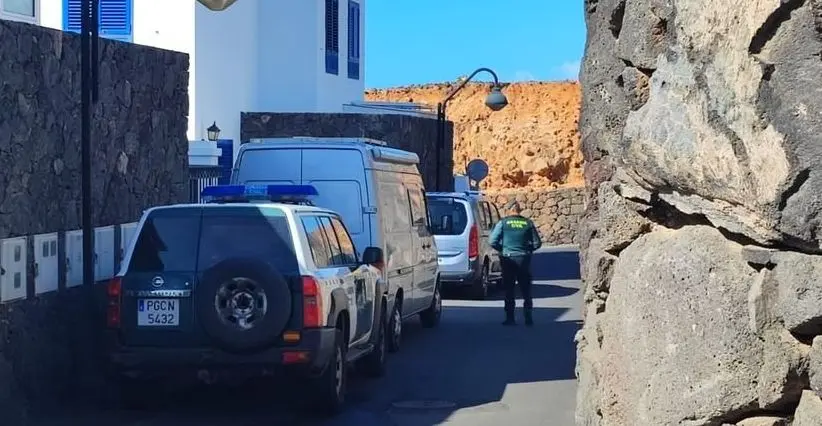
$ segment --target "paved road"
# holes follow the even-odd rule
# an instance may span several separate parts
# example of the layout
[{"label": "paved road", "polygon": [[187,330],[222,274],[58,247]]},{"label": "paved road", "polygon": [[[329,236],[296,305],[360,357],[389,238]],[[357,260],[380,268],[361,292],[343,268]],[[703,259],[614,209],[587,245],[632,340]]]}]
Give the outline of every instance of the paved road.
[{"label": "paved road", "polygon": [[[442,324],[434,330],[422,329],[416,320],[407,322],[402,350],[389,358],[389,373],[379,381],[353,377],[350,383],[350,407],[345,413],[331,420],[312,419],[300,410],[268,402],[280,392],[271,384],[242,388],[194,389],[173,396],[167,407],[150,412],[128,413],[88,412],[84,414],[61,414],[60,418],[38,424],[70,425],[115,424],[134,426],[237,426],[270,425],[343,426],[431,426],[436,425],[473,426],[493,425],[524,426],[540,425],[561,426],[572,425],[576,385],[574,378],[575,349],[573,339],[581,318],[577,254],[571,248],[541,250],[534,260],[535,290],[535,328],[500,326],[503,316],[501,295],[496,294],[487,301],[446,300]],[[296,405],[292,399],[287,405]]]}]

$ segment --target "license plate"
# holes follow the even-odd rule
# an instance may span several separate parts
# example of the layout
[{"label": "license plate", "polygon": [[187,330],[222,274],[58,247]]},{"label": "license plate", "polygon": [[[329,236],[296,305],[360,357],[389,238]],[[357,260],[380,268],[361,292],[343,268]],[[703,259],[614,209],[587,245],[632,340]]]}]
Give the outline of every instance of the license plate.
[{"label": "license plate", "polygon": [[179,326],[179,299],[165,298],[167,299],[138,299],[137,310],[137,326]]}]

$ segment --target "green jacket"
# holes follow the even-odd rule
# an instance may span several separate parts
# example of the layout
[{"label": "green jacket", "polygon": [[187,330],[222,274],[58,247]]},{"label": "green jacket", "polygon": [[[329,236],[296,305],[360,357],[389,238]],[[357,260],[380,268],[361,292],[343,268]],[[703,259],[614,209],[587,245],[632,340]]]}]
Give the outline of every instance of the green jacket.
[{"label": "green jacket", "polygon": [[542,244],[538,231],[531,220],[519,215],[502,218],[496,225],[489,236],[489,242],[492,247],[504,256],[508,256],[527,255],[540,248]]}]

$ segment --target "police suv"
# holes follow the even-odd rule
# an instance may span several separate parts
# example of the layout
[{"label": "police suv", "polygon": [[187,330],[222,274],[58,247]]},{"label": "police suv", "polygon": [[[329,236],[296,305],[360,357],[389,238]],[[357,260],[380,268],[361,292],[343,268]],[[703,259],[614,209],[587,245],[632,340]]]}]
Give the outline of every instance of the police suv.
[{"label": "police suv", "polygon": [[149,387],[154,379],[184,372],[208,381],[220,378],[262,374],[284,369],[308,381],[311,399],[317,402],[317,407],[335,413],[344,403],[347,364],[354,362],[367,374],[379,377],[385,370],[385,333],[386,315],[382,274],[383,253],[380,248],[367,247],[360,257],[341,218],[336,212],[312,206],[311,198],[317,195],[316,187],[301,185],[238,186],[207,187],[201,192],[207,203],[164,206],[148,209],[139,221],[136,235],[125,256],[119,273],[107,286],[107,324],[110,331],[110,356],[123,401],[132,405],[155,397],[158,386]]}]

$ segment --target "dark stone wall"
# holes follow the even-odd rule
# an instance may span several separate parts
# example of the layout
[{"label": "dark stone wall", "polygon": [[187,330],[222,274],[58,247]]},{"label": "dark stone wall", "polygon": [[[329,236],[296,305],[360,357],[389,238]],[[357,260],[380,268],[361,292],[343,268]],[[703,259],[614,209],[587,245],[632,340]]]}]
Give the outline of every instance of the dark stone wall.
[{"label": "dark stone wall", "polygon": [[516,200],[523,210],[522,215],[531,219],[537,227],[542,240],[545,245],[562,245],[578,243],[578,226],[585,210],[585,188],[563,188],[559,189],[511,189],[495,191],[488,191],[485,195],[496,203],[501,215],[505,215],[504,206],[512,200]]},{"label": "dark stone wall", "polygon": [[[80,228],[80,40],[77,36],[26,24],[0,21],[0,105],[0,193],[0,238]],[[99,101],[93,113],[92,147],[93,179],[93,217],[97,227],[137,219],[144,207],[182,199],[187,193],[187,146],[186,132],[188,109],[188,55],[131,44],[102,40],[100,46]]]},{"label": "dark stone wall", "polygon": [[[0,20],[0,145],[0,238],[80,229],[80,36],[36,26]],[[136,221],[146,207],[184,201],[188,198],[187,127],[188,103],[188,55],[125,43],[100,40],[99,101],[93,111],[92,150],[93,219],[96,227]],[[0,416],[4,425],[14,413],[3,409],[7,404],[13,388],[23,390],[30,399],[43,396],[66,395],[81,387],[94,390],[99,382],[101,363],[99,337],[104,322],[94,293],[103,287],[65,289],[61,282],[60,291],[35,296],[29,287],[29,299],[0,305]],[[34,272],[30,261],[29,276],[30,288]],[[29,243],[29,258],[34,257]]]},{"label": "dark stone wall", "polygon": [[281,113],[249,112],[241,114],[241,143],[245,143],[252,139],[300,136],[331,137],[363,137],[385,141],[392,147],[414,152],[421,158],[419,166],[426,188],[433,190],[435,186],[438,172],[445,191],[453,190],[453,123],[446,122],[445,145],[441,154],[440,165],[436,164],[437,121],[433,119],[394,114],[370,114],[348,113],[331,114],[319,113]]}]

